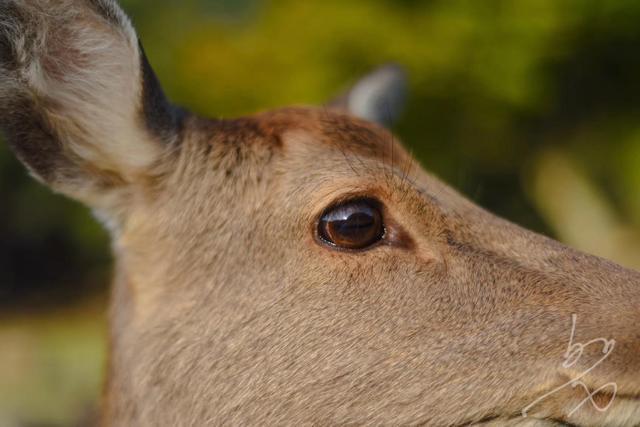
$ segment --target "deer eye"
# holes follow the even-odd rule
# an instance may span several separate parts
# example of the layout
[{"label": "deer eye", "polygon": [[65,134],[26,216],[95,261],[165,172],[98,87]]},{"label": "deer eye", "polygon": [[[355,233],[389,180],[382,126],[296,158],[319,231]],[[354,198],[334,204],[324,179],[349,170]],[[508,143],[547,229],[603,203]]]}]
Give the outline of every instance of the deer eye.
[{"label": "deer eye", "polygon": [[376,201],[367,199],[360,199],[345,202],[327,209],[322,215],[318,225],[318,234],[321,239],[334,246],[345,249],[364,249],[374,244],[383,238],[385,230],[379,205]]}]

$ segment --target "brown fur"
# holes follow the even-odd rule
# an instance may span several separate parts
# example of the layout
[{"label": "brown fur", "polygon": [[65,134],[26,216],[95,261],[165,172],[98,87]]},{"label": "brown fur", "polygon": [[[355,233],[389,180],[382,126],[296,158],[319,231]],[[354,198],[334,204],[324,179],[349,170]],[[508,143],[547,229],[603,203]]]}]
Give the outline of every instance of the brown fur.
[{"label": "brown fur", "polygon": [[[240,119],[219,122],[188,115],[180,125],[180,141],[168,144],[134,120],[130,134],[146,139],[127,142],[155,147],[156,158],[130,162],[109,172],[123,178],[110,183],[117,197],[94,196],[95,186],[77,193],[58,174],[53,186],[98,208],[111,227],[117,263],[110,318],[110,362],[104,401],[104,425],[249,425],[298,424],[553,425],[558,419],[585,426],[640,424],[640,274],[564,246],[491,215],[419,168],[387,130],[347,114],[320,108],[297,108],[274,111]],[[382,203],[389,234],[384,244],[359,252],[336,251],[318,241],[314,233],[318,217],[327,206],[353,196],[374,197]],[[47,163],[50,152],[75,165],[93,164],[74,170],[69,180],[92,180],[106,172],[101,159],[85,158],[58,132],[45,139],[38,131],[39,115],[49,111],[33,104],[24,110],[32,120],[18,123],[6,115],[0,121],[21,158],[37,174],[40,168],[27,152]],[[590,367],[603,353],[592,345],[572,369],[561,367],[570,335],[572,314],[577,314],[576,343],[602,337],[617,340],[611,356],[583,379],[592,390],[611,380],[618,384],[618,396],[609,411],[600,414],[588,403],[569,418],[568,413],[586,396],[582,389],[568,387],[533,407],[525,420],[520,411],[538,397]],[[0,92],[24,96],[24,91],[0,86]],[[0,111],[16,105],[3,99]],[[131,174],[131,164],[148,165]]]}]

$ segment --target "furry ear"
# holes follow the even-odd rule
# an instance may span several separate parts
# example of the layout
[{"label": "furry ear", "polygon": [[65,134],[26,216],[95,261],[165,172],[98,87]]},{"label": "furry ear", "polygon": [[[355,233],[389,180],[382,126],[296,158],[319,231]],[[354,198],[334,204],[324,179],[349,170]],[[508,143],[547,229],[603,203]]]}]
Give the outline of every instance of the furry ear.
[{"label": "furry ear", "polygon": [[0,5],[0,128],[19,158],[35,176],[55,189],[95,207],[109,209],[112,192],[147,178],[178,141],[182,114],[168,103],[145,57],[131,23],[114,0],[1,0]]},{"label": "furry ear", "polygon": [[394,64],[389,64],[373,71],[362,78],[348,91],[329,103],[329,107],[350,112],[352,114],[361,118],[387,126],[391,125],[400,116],[406,100],[407,92],[407,81],[406,74],[402,68]]}]

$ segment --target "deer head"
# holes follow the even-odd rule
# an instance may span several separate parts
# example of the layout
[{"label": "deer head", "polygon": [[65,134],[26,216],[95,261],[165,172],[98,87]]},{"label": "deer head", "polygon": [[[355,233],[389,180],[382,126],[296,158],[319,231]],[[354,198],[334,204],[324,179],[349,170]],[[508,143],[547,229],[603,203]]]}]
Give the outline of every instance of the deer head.
[{"label": "deer head", "polygon": [[1,0],[0,5],[0,124],[8,142],[37,180],[92,207],[112,232],[116,271],[110,317],[110,362],[104,402],[104,420],[107,425],[312,424],[551,425],[560,422],[583,425],[637,425],[640,421],[640,275],[608,261],[578,252],[491,215],[421,169],[390,133],[375,122],[394,115],[403,79],[397,68],[389,67],[370,75],[329,107],[283,109],[232,120],[207,120],[178,108],[167,101],[126,16],[113,0]]}]

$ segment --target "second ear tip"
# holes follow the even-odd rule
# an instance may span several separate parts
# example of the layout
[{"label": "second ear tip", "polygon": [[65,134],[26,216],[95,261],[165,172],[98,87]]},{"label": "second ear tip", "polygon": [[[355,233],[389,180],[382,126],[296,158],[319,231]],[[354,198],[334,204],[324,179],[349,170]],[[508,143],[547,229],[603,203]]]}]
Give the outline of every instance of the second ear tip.
[{"label": "second ear tip", "polygon": [[382,65],[372,71],[365,79],[365,81],[376,82],[376,85],[384,90],[389,96],[390,92],[394,96],[403,100],[406,96],[408,91],[408,74],[405,67],[397,63],[391,62]]},{"label": "second ear tip", "polygon": [[385,126],[389,126],[399,118],[404,108],[408,93],[407,74],[404,67],[396,63],[386,63],[374,69],[359,82],[351,92],[349,102],[349,110],[354,114]]},{"label": "second ear tip", "polygon": [[399,63],[395,62],[389,62],[381,65],[372,71],[372,74],[384,74],[399,80],[407,80],[408,74],[407,76],[407,71],[405,67]]}]

